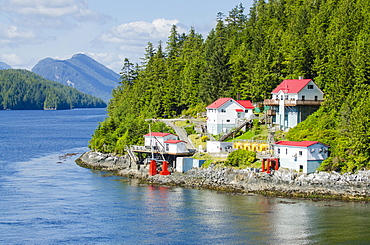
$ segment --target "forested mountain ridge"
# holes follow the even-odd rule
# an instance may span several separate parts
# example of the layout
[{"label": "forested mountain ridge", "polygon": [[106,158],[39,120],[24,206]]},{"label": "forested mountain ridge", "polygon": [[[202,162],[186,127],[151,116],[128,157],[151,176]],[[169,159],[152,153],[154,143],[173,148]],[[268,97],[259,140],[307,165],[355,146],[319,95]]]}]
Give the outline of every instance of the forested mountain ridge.
[{"label": "forested mountain ridge", "polygon": [[85,93],[101,98],[107,102],[108,102],[111,97],[112,90],[117,87],[120,75],[118,74],[84,54],[75,54],[71,59],[63,60],[57,60],[50,58],[46,58],[38,62],[32,69],[33,72],[49,80],[73,87]]},{"label": "forested mountain ridge", "polygon": [[207,104],[221,97],[236,97],[240,95],[243,100],[249,99],[255,102],[270,98],[270,92],[284,79],[295,79],[301,76],[312,79],[325,92],[325,103],[317,112],[289,132],[287,136],[289,140],[317,140],[331,146],[331,156],[323,165],[323,169],[332,170],[352,171],[357,169],[370,168],[370,99],[369,95],[370,73],[370,0],[256,0],[248,13],[244,14],[244,6],[238,5],[226,16],[221,13],[217,14],[217,24],[205,39],[192,28],[188,34],[179,34],[175,25],[168,39],[165,49],[160,42],[156,48],[149,42],[141,66],[136,66],[126,59],[123,66],[120,86],[115,90],[109,105],[109,116],[97,129],[90,143],[91,148],[107,152],[124,152],[124,145],[139,142],[148,128],[144,118],[169,117],[185,114],[193,114],[204,109]]},{"label": "forested mountain ridge", "polygon": [[47,80],[38,75],[26,70],[19,70],[13,69],[11,70],[0,70],[0,109],[23,110],[61,109],[82,108],[101,108],[106,107],[106,103],[101,99],[83,93],[74,88],[55,82]]}]

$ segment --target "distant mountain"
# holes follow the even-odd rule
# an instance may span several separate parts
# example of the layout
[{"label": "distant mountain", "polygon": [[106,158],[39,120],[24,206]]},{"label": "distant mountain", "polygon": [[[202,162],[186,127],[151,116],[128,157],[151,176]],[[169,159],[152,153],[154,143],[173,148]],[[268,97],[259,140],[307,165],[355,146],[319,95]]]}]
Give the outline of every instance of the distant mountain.
[{"label": "distant mountain", "polygon": [[111,97],[112,90],[118,85],[120,75],[118,74],[84,54],[75,54],[71,59],[65,60],[56,60],[51,58],[47,58],[40,61],[32,68],[32,72],[33,72],[49,80],[73,87],[85,93],[101,98],[105,101],[108,102]]},{"label": "distant mountain", "polygon": [[12,69],[0,70],[0,110],[4,109],[5,110],[34,110],[51,109],[55,110],[60,109],[83,108],[102,108],[107,106],[105,102],[101,99],[81,92],[76,89],[53,81],[47,80],[36,74],[26,70]]},{"label": "distant mountain", "polygon": [[12,67],[5,63],[0,61],[0,70],[8,69],[12,69]]}]

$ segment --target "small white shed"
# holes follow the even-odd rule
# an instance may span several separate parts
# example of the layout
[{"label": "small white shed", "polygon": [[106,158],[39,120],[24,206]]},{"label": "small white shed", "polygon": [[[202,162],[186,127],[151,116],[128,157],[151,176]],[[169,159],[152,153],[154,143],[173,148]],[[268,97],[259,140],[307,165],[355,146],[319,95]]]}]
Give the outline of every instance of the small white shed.
[{"label": "small white shed", "polygon": [[181,140],[168,140],[164,142],[165,146],[165,152],[168,153],[183,153],[188,152],[188,150],[186,146],[186,142]]},{"label": "small white shed", "polygon": [[233,144],[232,142],[228,142],[212,141],[207,141],[207,152],[210,153],[217,153],[226,152],[231,149]]}]

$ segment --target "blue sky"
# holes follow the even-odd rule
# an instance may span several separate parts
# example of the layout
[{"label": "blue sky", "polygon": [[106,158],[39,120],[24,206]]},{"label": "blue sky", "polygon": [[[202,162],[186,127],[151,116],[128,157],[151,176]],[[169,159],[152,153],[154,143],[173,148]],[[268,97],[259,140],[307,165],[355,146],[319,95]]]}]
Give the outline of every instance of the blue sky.
[{"label": "blue sky", "polygon": [[47,57],[58,59],[67,59],[77,53],[84,53],[119,73],[125,57],[134,62],[140,62],[140,58],[143,57],[147,43],[152,42],[155,46],[159,40],[166,42],[172,24],[177,24],[179,32],[188,32],[191,26],[205,37],[214,26],[217,13],[221,12],[227,15],[232,8],[242,3],[248,12],[254,0],[133,0],[129,1],[123,0],[0,0],[0,60],[15,68],[30,69],[40,60]]}]

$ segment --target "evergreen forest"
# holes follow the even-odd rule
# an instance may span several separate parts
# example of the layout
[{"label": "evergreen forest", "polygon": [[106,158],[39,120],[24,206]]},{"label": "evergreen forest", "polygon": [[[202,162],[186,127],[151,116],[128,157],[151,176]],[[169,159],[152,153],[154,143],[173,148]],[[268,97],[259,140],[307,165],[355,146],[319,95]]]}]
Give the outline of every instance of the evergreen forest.
[{"label": "evergreen forest", "polygon": [[88,108],[106,107],[105,102],[101,99],[83,93],[74,88],[47,80],[38,75],[26,70],[15,70],[10,69],[6,70],[0,70],[0,109],[7,110],[31,110],[54,109]]},{"label": "evergreen forest", "polygon": [[125,58],[122,70],[120,86],[113,91],[113,97],[108,106],[109,117],[99,126],[90,142],[90,148],[104,152],[123,153],[125,145],[141,143],[143,134],[147,133],[148,125],[147,118],[174,117],[181,115],[195,115],[205,109],[208,104],[221,97],[231,97],[260,102],[271,97],[270,93],[283,79],[311,78],[325,92],[325,102],[318,111],[296,127],[290,130],[287,135],[287,140],[316,140],[331,146],[331,156],[322,165],[322,170],[351,171],[370,167],[370,0],[256,0],[248,12],[240,3],[227,14],[217,13],[215,26],[205,38],[193,28],[187,33],[179,33],[174,25],[166,43],[148,44],[141,64],[134,64]]}]

